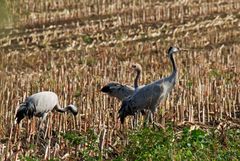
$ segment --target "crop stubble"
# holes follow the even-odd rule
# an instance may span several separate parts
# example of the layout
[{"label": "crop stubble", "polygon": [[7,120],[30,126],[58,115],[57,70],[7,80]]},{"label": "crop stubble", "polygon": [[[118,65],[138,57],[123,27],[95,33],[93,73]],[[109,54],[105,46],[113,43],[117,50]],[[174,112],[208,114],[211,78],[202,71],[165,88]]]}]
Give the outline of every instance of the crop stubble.
[{"label": "crop stubble", "polygon": [[[176,45],[190,50],[187,52],[176,54],[175,58],[179,71],[178,84],[166,101],[161,103],[156,120],[164,124],[165,120],[172,120],[176,123],[184,121],[197,122],[209,124],[216,120],[224,119],[228,117],[239,118],[240,102],[239,74],[240,24],[240,1],[200,1],[188,0],[183,2],[177,1],[131,1],[83,1],[79,3],[73,0],[63,1],[30,1],[11,2],[11,11],[18,17],[14,22],[15,29],[5,29],[0,36],[1,51],[0,58],[1,62],[0,67],[0,137],[6,140],[2,158],[8,158],[20,147],[25,148],[25,153],[33,154],[24,144],[24,138],[33,143],[33,136],[29,134],[36,132],[37,118],[33,119],[34,123],[24,120],[21,133],[16,133],[13,123],[16,107],[28,96],[38,91],[47,90],[55,91],[59,95],[61,106],[73,103],[79,107],[80,114],[75,118],[69,115],[55,113],[49,116],[48,123],[48,135],[54,139],[53,132],[64,132],[73,130],[85,133],[91,127],[98,133],[106,128],[105,148],[114,145],[121,136],[117,113],[120,105],[118,101],[99,92],[100,88],[110,81],[118,81],[122,83],[132,85],[134,76],[130,68],[130,63],[137,62],[143,66],[143,76],[140,83],[145,84],[167,75],[172,70],[166,54],[167,48],[171,45]],[[70,146],[61,136],[58,140],[60,144],[59,153],[62,157],[66,152],[65,145]],[[130,120],[125,126],[130,129]],[[49,152],[54,151],[55,147],[51,147]],[[56,155],[52,152],[48,157]],[[55,141],[50,139],[49,144]]]}]

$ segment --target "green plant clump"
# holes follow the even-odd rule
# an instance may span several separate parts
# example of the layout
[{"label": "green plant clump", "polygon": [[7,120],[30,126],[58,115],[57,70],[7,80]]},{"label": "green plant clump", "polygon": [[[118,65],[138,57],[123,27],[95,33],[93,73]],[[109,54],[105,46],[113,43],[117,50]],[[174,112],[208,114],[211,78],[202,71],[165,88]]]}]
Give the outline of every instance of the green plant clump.
[{"label": "green plant clump", "polygon": [[221,133],[213,130],[206,130],[206,131],[199,129],[190,130],[190,128],[186,127],[180,130],[176,131],[170,125],[166,131],[160,130],[162,131],[152,129],[150,128],[146,128],[131,132],[129,139],[129,144],[125,147],[123,151],[115,160],[137,160],[141,161],[150,160],[210,160],[240,160],[240,130],[227,130],[226,135],[227,145],[223,144],[221,140]]},{"label": "green plant clump", "polygon": [[[189,127],[185,127],[180,129],[176,128],[172,125],[168,125],[165,131],[163,130],[158,130],[151,128],[140,128],[136,130],[130,132],[128,140],[129,141],[127,146],[123,147],[123,151],[119,154],[114,156],[111,160],[119,161],[126,160],[136,160],[140,161],[151,160],[174,160],[178,161],[185,160],[215,160],[219,161],[228,160],[240,160],[240,129],[235,129],[225,130],[224,135],[219,131],[215,129],[201,130],[203,129],[192,129]],[[79,145],[81,150],[78,153],[78,158],[81,160],[103,160],[102,156],[100,155],[100,151],[98,145],[99,141],[97,136],[92,129],[83,135],[79,133],[73,132],[67,132],[63,134],[63,138],[69,141],[70,145],[74,147]]]},{"label": "green plant clump", "polygon": [[83,41],[87,44],[92,44],[93,40],[94,39],[89,36],[90,35],[85,35],[83,36],[82,37]]},{"label": "green plant clump", "polygon": [[83,135],[76,132],[67,132],[63,134],[62,135],[64,139],[69,141],[71,146],[80,146],[81,148],[81,149],[78,154],[79,160],[86,160],[90,161],[101,160],[101,156],[98,154],[100,154],[98,146],[98,138],[96,134],[95,134],[93,130],[88,130],[86,134]]}]

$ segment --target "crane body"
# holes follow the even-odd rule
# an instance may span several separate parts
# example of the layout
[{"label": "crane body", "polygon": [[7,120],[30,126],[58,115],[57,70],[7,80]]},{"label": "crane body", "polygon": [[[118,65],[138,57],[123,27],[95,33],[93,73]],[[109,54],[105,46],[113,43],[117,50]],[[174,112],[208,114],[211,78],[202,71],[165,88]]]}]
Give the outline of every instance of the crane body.
[{"label": "crane body", "polygon": [[63,112],[70,111],[73,115],[77,115],[78,111],[77,112],[77,107],[73,105],[68,105],[67,107],[63,108],[61,108],[59,104],[59,100],[57,94],[53,92],[49,91],[44,91],[32,95],[26,98],[26,99],[22,104],[21,102],[20,106],[17,111],[16,116],[16,122],[19,124],[24,117],[27,116],[28,118],[32,118],[33,116],[40,117],[44,120],[47,115],[47,113],[53,110],[55,110],[59,112]]}]

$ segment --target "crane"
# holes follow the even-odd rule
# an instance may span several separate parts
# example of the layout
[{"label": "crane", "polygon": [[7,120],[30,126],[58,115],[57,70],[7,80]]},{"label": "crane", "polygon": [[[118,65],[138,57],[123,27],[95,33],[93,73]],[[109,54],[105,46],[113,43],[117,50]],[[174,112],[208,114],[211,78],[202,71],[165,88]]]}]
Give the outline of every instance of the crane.
[{"label": "crane", "polygon": [[119,113],[119,117],[122,124],[123,124],[125,119],[128,115],[133,115],[134,117],[136,113],[144,109],[151,110],[148,114],[147,119],[155,113],[156,109],[162,100],[167,97],[167,96],[173,88],[175,84],[177,77],[177,69],[173,56],[173,54],[181,50],[176,47],[170,47],[168,50],[168,56],[172,64],[173,71],[172,72],[168,77],[158,80],[146,85],[143,87],[139,89],[132,95],[123,100],[122,103],[121,107],[118,113]]},{"label": "crane", "polygon": [[139,86],[138,83],[142,72],[142,68],[140,64],[134,63],[136,64],[132,64],[132,66],[131,66],[134,72],[136,72],[136,76],[134,80],[134,84],[133,87],[127,85],[123,85],[117,82],[111,82],[106,85],[105,86],[101,88],[101,92],[105,93],[112,97],[114,97],[121,101],[122,101],[127,97],[133,94],[135,90],[143,87],[144,85],[143,86]]},{"label": "crane", "polygon": [[[112,97],[114,97],[121,101],[122,101],[126,98],[130,96],[139,89],[143,87],[145,85],[139,86],[139,84],[138,83],[141,76],[142,70],[142,68],[140,64],[136,63],[135,64],[131,64],[133,65],[131,66],[134,72],[136,72],[136,76],[134,80],[134,84],[133,87],[127,85],[123,85],[117,82],[111,82],[106,85],[103,88],[102,86],[101,92],[105,93]],[[142,115],[145,115],[145,111],[143,110],[141,110]]]},{"label": "crane", "polygon": [[49,111],[55,110],[59,112],[63,112],[70,111],[73,115],[77,115],[78,113],[77,107],[71,104],[65,107],[66,108],[61,108],[59,104],[59,100],[57,94],[53,92],[49,91],[44,91],[42,92],[36,93],[26,98],[26,99],[22,104],[21,102],[20,106],[17,111],[16,116],[16,123],[20,123],[22,119],[26,116],[28,116],[29,119],[33,117],[34,116],[39,117],[43,120],[41,121],[45,120],[46,117]]}]

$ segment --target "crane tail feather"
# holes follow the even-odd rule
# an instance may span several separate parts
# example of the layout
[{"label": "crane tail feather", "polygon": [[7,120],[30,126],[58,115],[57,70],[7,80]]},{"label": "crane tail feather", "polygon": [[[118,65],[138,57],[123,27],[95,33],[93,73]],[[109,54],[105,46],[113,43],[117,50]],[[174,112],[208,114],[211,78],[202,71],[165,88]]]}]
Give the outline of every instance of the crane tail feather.
[{"label": "crane tail feather", "polygon": [[16,120],[15,120],[18,125],[24,117],[27,116],[30,118],[32,118],[36,109],[33,103],[29,102],[25,102],[23,103],[22,103],[17,111],[16,118]]},{"label": "crane tail feather", "polygon": [[19,124],[23,118],[27,115],[27,107],[24,105],[20,106],[20,108],[18,110],[15,119],[16,117],[15,121],[18,125]]}]

